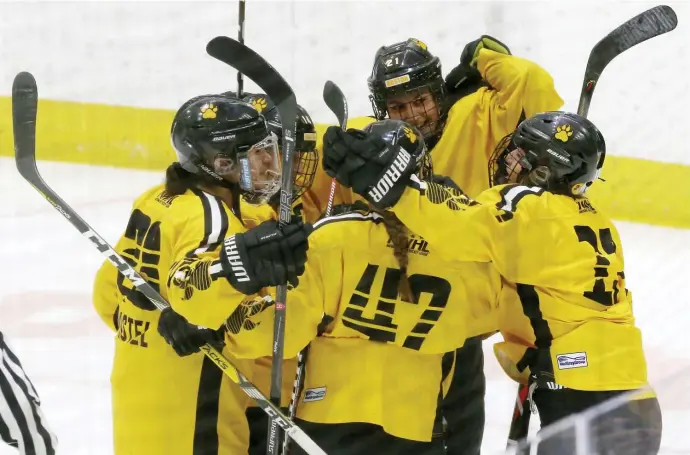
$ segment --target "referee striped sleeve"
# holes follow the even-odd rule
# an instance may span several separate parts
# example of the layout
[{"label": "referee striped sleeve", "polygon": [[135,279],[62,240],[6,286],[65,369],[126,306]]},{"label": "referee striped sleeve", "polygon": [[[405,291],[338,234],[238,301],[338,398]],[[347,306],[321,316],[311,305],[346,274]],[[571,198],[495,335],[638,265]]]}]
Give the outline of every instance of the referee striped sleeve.
[{"label": "referee striped sleeve", "polygon": [[32,455],[55,455],[56,438],[48,428],[35,390],[14,353],[10,349],[0,333],[0,421],[0,436],[11,444],[15,443],[21,454]]}]

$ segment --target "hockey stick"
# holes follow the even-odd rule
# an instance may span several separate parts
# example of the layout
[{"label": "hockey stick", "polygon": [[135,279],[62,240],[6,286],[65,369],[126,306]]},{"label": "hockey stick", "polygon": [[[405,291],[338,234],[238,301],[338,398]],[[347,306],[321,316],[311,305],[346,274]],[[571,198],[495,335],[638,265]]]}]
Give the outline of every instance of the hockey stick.
[{"label": "hockey stick", "polygon": [[[239,0],[238,23],[238,42],[244,45],[245,25],[245,7],[246,5],[245,0]],[[238,70],[237,77],[237,98],[240,99],[242,98],[243,86],[243,78],[242,73]]]},{"label": "hockey stick", "polygon": [[[669,32],[675,29],[677,25],[677,16],[671,7],[664,5],[660,5],[643,12],[622,24],[599,41],[591,50],[586,66],[577,112],[580,116],[587,117],[594,90],[603,71],[614,58],[634,46],[652,38]],[[531,412],[528,402],[529,394],[525,385],[519,385],[514,413],[509,432],[507,448],[515,447],[519,441],[527,437]]]},{"label": "hockey stick", "polygon": [[677,25],[677,17],[672,7],[661,5],[650,9],[634,17],[618,27],[597,43],[593,48],[588,59],[584,77],[577,111],[579,115],[586,117],[595,87],[605,67],[617,56],[636,45],[659,35],[667,33],[675,29]]},{"label": "hockey stick", "polygon": [[[279,213],[279,224],[284,225],[290,222],[291,217],[293,168],[296,128],[297,104],[293,90],[278,72],[264,59],[250,48],[228,37],[218,36],[209,42],[206,49],[208,54],[238,70],[259,86],[269,99],[275,104],[280,116],[283,134],[281,151],[282,157],[281,191]],[[277,286],[275,309],[270,398],[276,406],[280,406],[282,387],[282,376],[285,328],[285,309],[288,284]],[[277,455],[282,446],[280,433],[276,422],[273,418],[269,423],[269,431],[267,445],[268,455]]]},{"label": "hockey stick", "polygon": [[[323,90],[323,97],[324,101],[332,112],[336,115],[340,126],[343,131],[345,131],[348,119],[348,112],[347,101],[344,95],[338,86],[333,82],[329,80],[325,84]],[[329,198],[326,212],[326,216],[330,215],[332,208],[337,181],[333,177],[331,184]]]},{"label": "hockey stick", "polygon": [[[88,238],[103,255],[117,268],[119,272],[130,280],[137,290],[152,302],[158,309],[163,310],[169,306],[162,296],[131,266],[73,209],[51,188],[44,181],[37,168],[35,155],[37,104],[38,98],[36,82],[33,76],[27,72],[21,72],[14,79],[12,93],[12,107],[15,160],[17,168],[22,177],[77,229],[84,237]],[[247,380],[235,366],[211,345],[207,344],[201,347],[201,351],[250,397],[295,440],[311,455],[326,455],[323,451],[297,426],[263,395],[252,383]]]},{"label": "hockey stick", "polygon": [[531,412],[530,405],[528,401],[529,397],[529,384],[519,384],[515,404],[508,436],[507,449],[518,448],[520,441],[524,440],[528,435]]},{"label": "hockey stick", "polygon": [[328,80],[324,85],[323,92],[323,100],[332,112],[335,114],[341,128],[345,131],[348,119],[348,110],[347,101],[341,89],[332,81]]},{"label": "hockey stick", "polygon": [[[342,130],[345,131],[348,118],[348,112],[347,101],[344,95],[338,86],[333,82],[329,80],[324,84],[323,94],[323,98],[328,107],[336,116]],[[303,390],[306,364],[309,353],[310,345],[308,344],[298,353],[297,360],[297,367],[291,400],[289,405],[288,416],[293,420],[296,416],[296,409]],[[330,191],[327,207],[325,213],[326,217],[330,216],[333,205],[337,181],[334,177],[331,182]],[[286,436],[283,446],[283,455],[288,455],[290,450],[290,438]]]}]

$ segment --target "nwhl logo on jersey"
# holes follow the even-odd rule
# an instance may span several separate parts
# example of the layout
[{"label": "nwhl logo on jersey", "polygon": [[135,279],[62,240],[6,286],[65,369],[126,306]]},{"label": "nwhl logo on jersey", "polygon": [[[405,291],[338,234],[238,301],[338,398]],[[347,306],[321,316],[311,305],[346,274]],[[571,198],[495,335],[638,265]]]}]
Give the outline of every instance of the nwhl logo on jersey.
[{"label": "nwhl logo on jersey", "polygon": [[[404,149],[400,148],[400,150],[394,161],[381,178],[368,192],[371,199],[376,202],[380,202],[394,185],[398,181],[409,164],[411,160],[411,155]],[[384,153],[388,151],[388,147],[384,152]]]}]

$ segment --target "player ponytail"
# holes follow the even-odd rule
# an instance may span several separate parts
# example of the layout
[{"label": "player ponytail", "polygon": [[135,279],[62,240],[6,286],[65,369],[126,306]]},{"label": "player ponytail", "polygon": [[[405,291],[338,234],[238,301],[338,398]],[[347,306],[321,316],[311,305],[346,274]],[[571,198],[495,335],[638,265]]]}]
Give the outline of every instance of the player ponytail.
[{"label": "player ponytail", "polygon": [[394,251],[394,255],[398,262],[401,272],[401,278],[398,285],[398,291],[402,299],[408,302],[414,302],[414,297],[409,282],[407,274],[408,258],[408,229],[397,217],[394,213],[387,211],[377,211],[383,218],[383,222],[390,239]]},{"label": "player ponytail", "polygon": [[171,163],[166,170],[165,179],[165,190],[168,195],[173,196],[179,196],[189,189],[195,188],[200,179],[197,176],[183,169],[179,162]]},{"label": "player ponytail", "polygon": [[[196,189],[203,183],[202,179],[197,175],[187,171],[183,168],[179,162],[174,162],[166,168],[165,181],[165,192],[170,196],[178,196],[184,194],[187,190]],[[244,226],[244,221],[241,214],[240,197],[239,191],[235,190],[232,193],[232,198],[231,211]]]}]

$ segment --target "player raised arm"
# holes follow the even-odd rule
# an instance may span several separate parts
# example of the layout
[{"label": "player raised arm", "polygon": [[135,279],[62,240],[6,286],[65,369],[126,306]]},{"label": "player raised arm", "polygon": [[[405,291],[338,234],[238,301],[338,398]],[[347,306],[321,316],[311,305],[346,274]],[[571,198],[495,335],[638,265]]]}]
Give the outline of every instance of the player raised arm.
[{"label": "player raised arm", "polygon": [[528,118],[537,113],[557,109],[563,105],[563,101],[555,88],[553,79],[547,71],[536,63],[524,58],[512,55],[507,46],[494,37],[483,35],[479,39],[469,42],[464,48],[458,65],[446,77],[446,84],[451,97],[461,96],[469,91],[476,90],[476,86],[488,86],[486,90],[478,91],[478,104],[491,118],[490,126],[497,140],[514,129],[523,116]]},{"label": "player raised arm", "polygon": [[[521,123],[515,133],[499,144],[490,162],[493,183],[503,184],[484,193],[475,201],[464,195],[460,189],[424,182],[412,177],[406,151],[399,147],[383,146],[377,137],[367,137],[358,133],[342,133],[333,128],[327,132],[328,146],[324,148],[324,168],[344,185],[350,186],[376,207],[391,208],[408,227],[448,255],[471,261],[492,261],[507,279],[519,281],[525,268],[517,263],[519,245],[540,243],[540,231],[529,225],[530,221],[539,217],[523,199],[543,194],[545,190],[576,195],[581,193],[597,178],[604,156],[603,139],[593,134],[587,120],[556,112],[537,115]],[[567,120],[569,126],[566,132],[564,125]]]}]

